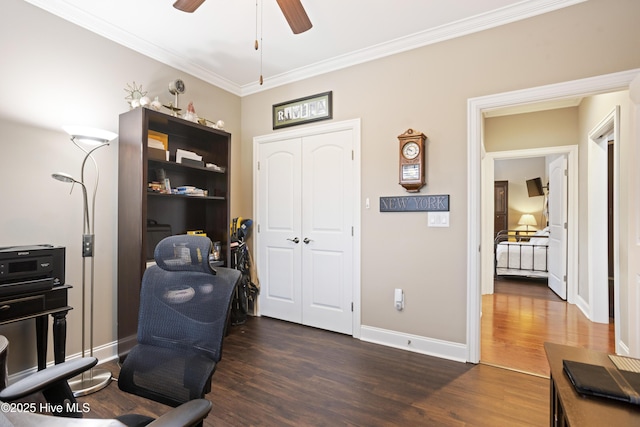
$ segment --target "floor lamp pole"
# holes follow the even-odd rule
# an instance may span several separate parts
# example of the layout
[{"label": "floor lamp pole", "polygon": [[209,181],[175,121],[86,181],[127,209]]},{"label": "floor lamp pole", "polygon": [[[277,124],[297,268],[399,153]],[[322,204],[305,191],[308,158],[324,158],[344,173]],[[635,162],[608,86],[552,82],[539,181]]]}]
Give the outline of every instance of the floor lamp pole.
[{"label": "floor lamp pole", "polygon": [[[86,154],[83,160],[81,168],[81,180],[77,181],[69,175],[61,173],[52,175],[56,179],[66,182],[77,183],[81,185],[83,193],[83,224],[82,247],[82,302],[81,306],[82,316],[82,324],[81,355],[85,358],[86,319],[87,258],[90,258],[89,269],[90,302],[89,311],[89,355],[93,357],[93,346],[94,286],[94,248],[95,238],[94,234],[95,214],[95,201],[99,178],[99,172],[97,163],[91,154],[99,148],[109,145],[109,141],[117,135],[109,135],[110,139],[99,137],[90,137],[75,135],[70,132],[72,142]],[[109,384],[112,376],[110,371],[100,368],[93,368],[67,381],[75,397],[83,396],[101,390]],[[90,158],[95,168],[95,177],[90,210],[84,174],[86,163]],[[87,149],[78,144],[77,138],[90,140],[99,144],[94,147]]]}]

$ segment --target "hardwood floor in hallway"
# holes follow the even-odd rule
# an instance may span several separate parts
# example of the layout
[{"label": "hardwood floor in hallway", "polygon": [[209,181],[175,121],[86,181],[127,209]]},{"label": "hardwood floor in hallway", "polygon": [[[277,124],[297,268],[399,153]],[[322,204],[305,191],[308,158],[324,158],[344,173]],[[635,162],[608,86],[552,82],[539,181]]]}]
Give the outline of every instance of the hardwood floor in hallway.
[{"label": "hardwood floor in hallway", "polygon": [[482,296],[481,363],[497,366],[549,378],[549,369],[543,346],[544,342],[551,342],[613,353],[615,349],[614,340],[614,323],[602,324],[590,322],[578,308],[561,300],[542,282],[530,280],[523,281],[502,279],[495,281],[494,294]]}]

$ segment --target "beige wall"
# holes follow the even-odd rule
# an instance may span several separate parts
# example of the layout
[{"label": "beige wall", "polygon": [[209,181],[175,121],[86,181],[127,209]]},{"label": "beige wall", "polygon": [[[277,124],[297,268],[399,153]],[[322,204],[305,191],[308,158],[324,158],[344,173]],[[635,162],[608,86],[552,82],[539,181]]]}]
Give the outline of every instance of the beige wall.
[{"label": "beige wall", "polygon": [[[551,147],[577,144],[579,136],[578,131],[578,107],[563,108],[486,118],[484,122],[484,147],[487,152],[508,151]],[[542,207],[542,197],[528,198],[525,180],[537,177],[542,177],[543,185],[547,184],[545,161],[544,157],[536,158],[505,160],[495,161],[495,180],[509,180],[509,229],[520,229],[525,227],[516,225],[522,213],[533,213],[539,224],[538,228],[544,228],[545,218],[541,217]]]},{"label": "beige wall", "polygon": [[544,197],[538,196],[529,198],[526,184],[526,180],[541,177],[544,184],[546,186],[545,157],[533,157],[520,159],[498,160],[494,161],[494,180],[499,181],[503,180],[508,182],[508,230],[526,230],[527,226],[517,224],[522,214],[533,214],[538,226],[529,226],[529,230],[537,230],[546,227],[546,219],[542,215]]},{"label": "beige wall", "polygon": [[[3,3],[3,11],[8,17],[0,27],[0,56],[2,60],[0,86],[0,182],[2,198],[0,213],[0,246],[46,243],[61,245],[67,247],[66,278],[74,287],[70,293],[70,305],[75,308],[68,315],[67,355],[75,355],[81,350],[81,267],[82,199],[78,187],[69,195],[70,186],[51,179],[51,173],[65,171],[79,178],[82,153],[69,140],[60,126],[74,124],[99,127],[118,132],[118,115],[128,110],[124,88],[134,82],[165,103],[174,100],[167,88],[170,81],[179,77],[185,81],[186,91],[180,102],[183,107],[192,100],[199,115],[212,119],[223,119],[232,135],[232,192],[239,190],[240,152],[240,101],[238,97],[71,24],[20,0],[8,0]],[[96,269],[95,346],[107,346],[116,340],[117,226],[117,143],[94,153],[100,168],[100,184],[96,204]],[[35,365],[35,343],[34,322],[30,320],[0,327],[0,332],[10,339],[10,373]],[[238,212],[239,199],[232,199],[232,215]],[[52,356],[50,341],[49,360]]]},{"label": "beige wall", "polygon": [[[182,102],[193,101],[199,114],[212,119],[222,118],[233,135],[232,215],[250,216],[252,211],[252,137],[271,133],[271,106],[276,103],[332,89],[334,96],[334,120],[362,118],[362,198],[372,199],[372,209],[362,209],[362,325],[448,342],[466,344],[467,127],[467,99],[480,96],[631,69],[640,67],[638,50],[640,3],[635,0],[594,0],[534,18],[392,56],[245,97],[237,97],[59,19],[19,0],[8,0],[2,3],[7,18],[0,27],[0,54],[3,59],[0,104],[0,172],[3,199],[0,211],[1,245],[49,242],[68,247],[68,283],[79,284],[80,199],[77,192],[70,196],[66,186],[49,178],[52,172],[65,171],[78,175],[80,157],[59,127],[66,123],[80,123],[117,131],[118,115],[126,110],[123,87],[134,81],[166,102],[172,100],[165,88],[170,80],[181,76],[188,87]],[[96,275],[96,346],[107,346],[116,339],[115,298],[117,145],[97,154],[102,180],[98,199]],[[377,197],[406,194],[397,183],[398,136],[408,128],[418,129],[428,135],[428,185],[421,194],[449,194],[451,198],[450,228],[427,228],[425,213],[378,213]],[[34,366],[32,322],[0,327],[11,341],[14,369]],[[79,309],[69,313],[68,355],[79,352]],[[397,313],[392,304],[393,288],[405,288],[406,310]],[[79,307],[79,287],[71,294],[71,305]]]},{"label": "beige wall", "polygon": [[578,132],[578,107],[571,107],[520,114],[486,118],[484,122],[484,145],[487,152],[515,150],[577,144]]},{"label": "beige wall", "polygon": [[[637,42],[640,32],[634,19],[640,14],[640,3],[622,0],[616,1],[591,0],[585,3],[524,21],[400,54],[246,97],[242,101],[242,145],[251,146],[253,137],[273,132],[268,114],[272,104],[328,90],[334,92],[334,120],[362,118],[362,197],[375,201],[378,197],[406,194],[397,183],[397,136],[410,127],[424,132],[428,137],[428,186],[422,190],[422,194],[449,194],[451,198],[450,229],[426,228],[426,215],[418,213],[379,213],[374,202],[370,210],[362,209],[362,325],[458,343],[466,343],[466,243],[467,224],[466,163],[467,99],[479,96],[571,80],[640,67]],[[399,313],[392,306],[393,289],[401,285],[405,290],[406,308]],[[249,167],[248,158],[242,161]]]}]

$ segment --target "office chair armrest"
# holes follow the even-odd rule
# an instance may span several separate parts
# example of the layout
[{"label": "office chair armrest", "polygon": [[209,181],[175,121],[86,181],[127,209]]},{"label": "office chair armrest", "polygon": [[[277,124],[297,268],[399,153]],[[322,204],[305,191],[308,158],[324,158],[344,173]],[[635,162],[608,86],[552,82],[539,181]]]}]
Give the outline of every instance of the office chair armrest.
[{"label": "office chair armrest", "polygon": [[0,391],[0,401],[13,401],[43,390],[61,381],[65,381],[91,368],[97,364],[98,360],[94,357],[86,357],[57,364],[43,370],[38,371]]},{"label": "office chair armrest", "polygon": [[184,426],[186,427],[195,425],[206,417],[212,408],[211,402],[205,399],[194,399],[183,404],[177,407],[148,424],[147,427],[167,427]]}]

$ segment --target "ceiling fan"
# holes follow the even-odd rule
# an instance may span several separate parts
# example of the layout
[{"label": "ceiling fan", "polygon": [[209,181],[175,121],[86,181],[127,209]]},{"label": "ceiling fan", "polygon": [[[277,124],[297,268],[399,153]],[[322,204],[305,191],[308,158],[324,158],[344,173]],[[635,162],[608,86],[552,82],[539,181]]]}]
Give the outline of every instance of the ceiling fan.
[{"label": "ceiling fan", "polygon": [[[279,6],[294,34],[300,34],[312,28],[312,24],[300,0],[276,0]],[[206,0],[176,0],[173,6],[182,11],[192,13]]]}]

